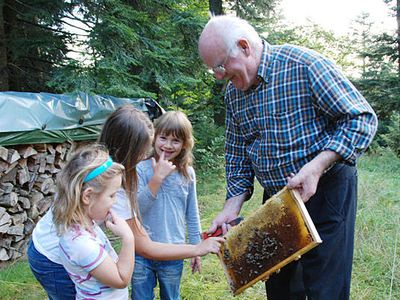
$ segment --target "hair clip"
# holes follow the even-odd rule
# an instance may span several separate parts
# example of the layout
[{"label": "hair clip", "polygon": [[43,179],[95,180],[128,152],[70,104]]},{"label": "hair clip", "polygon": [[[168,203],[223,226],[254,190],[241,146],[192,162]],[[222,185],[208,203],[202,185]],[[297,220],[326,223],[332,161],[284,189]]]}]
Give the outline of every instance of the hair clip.
[{"label": "hair clip", "polygon": [[112,161],[111,157],[107,157],[109,158],[101,165],[89,172],[85,178],[84,177],[83,183],[85,183],[93,179],[98,176],[104,172],[113,164],[113,159]]}]

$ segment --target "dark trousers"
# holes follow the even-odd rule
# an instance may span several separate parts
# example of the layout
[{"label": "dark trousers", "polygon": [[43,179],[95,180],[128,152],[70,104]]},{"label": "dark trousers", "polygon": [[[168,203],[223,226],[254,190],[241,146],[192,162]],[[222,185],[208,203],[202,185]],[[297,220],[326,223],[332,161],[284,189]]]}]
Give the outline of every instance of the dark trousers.
[{"label": "dark trousers", "polygon": [[[344,300],[349,299],[354,244],[354,234],[357,198],[357,174],[356,167],[338,163],[325,174],[320,179],[316,193],[306,204],[307,209],[323,242],[318,246],[302,256],[300,260],[293,262],[282,268],[280,272],[271,276],[266,282],[267,299],[272,300],[298,300],[302,299],[315,300]],[[264,193],[264,201],[268,199],[271,195]]]}]

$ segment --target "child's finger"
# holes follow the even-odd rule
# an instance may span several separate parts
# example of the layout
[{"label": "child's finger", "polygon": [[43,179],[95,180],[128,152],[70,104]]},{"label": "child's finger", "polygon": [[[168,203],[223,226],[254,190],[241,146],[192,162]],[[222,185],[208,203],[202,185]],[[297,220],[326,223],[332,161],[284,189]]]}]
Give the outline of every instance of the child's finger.
[{"label": "child's finger", "polygon": [[114,216],[112,212],[110,211],[112,210],[108,211],[108,212],[106,216],[105,221],[108,221],[113,223],[114,221]]},{"label": "child's finger", "polygon": [[114,225],[110,220],[106,220],[105,224],[108,229],[111,229],[112,225],[113,227]]},{"label": "child's finger", "polygon": [[199,274],[200,273],[202,272],[202,268],[201,264],[197,264],[196,267],[195,272],[196,270]]},{"label": "child's finger", "polygon": [[159,161],[161,161],[165,160],[165,153],[166,152],[162,151],[160,157],[159,156]]},{"label": "child's finger", "polygon": [[156,165],[156,161],[154,157],[152,157],[151,160],[152,168],[154,169]]}]

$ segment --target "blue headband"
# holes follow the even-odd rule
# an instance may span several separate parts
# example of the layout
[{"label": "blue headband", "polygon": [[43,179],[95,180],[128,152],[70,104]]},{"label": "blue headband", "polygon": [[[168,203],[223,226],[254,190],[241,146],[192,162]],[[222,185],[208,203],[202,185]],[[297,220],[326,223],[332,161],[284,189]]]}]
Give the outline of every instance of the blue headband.
[{"label": "blue headband", "polygon": [[110,156],[104,163],[96,168],[89,172],[85,178],[84,177],[83,183],[85,183],[93,179],[98,176],[104,172],[113,164],[113,161]]}]

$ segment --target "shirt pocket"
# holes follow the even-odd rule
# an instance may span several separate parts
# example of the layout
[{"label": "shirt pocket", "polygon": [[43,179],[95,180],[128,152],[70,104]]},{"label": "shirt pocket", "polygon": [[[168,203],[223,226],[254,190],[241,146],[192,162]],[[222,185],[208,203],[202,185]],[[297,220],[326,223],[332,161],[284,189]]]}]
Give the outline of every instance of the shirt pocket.
[{"label": "shirt pocket", "polygon": [[264,111],[265,120],[263,124],[264,128],[262,129],[265,149],[262,149],[269,155],[284,155],[289,151],[295,151],[299,150],[304,151],[304,146],[309,144],[308,138],[316,134],[315,129],[315,123],[319,122],[317,112],[313,104],[313,101],[310,95],[304,94],[294,99],[281,99],[275,102],[267,103],[264,105],[265,113]]}]

